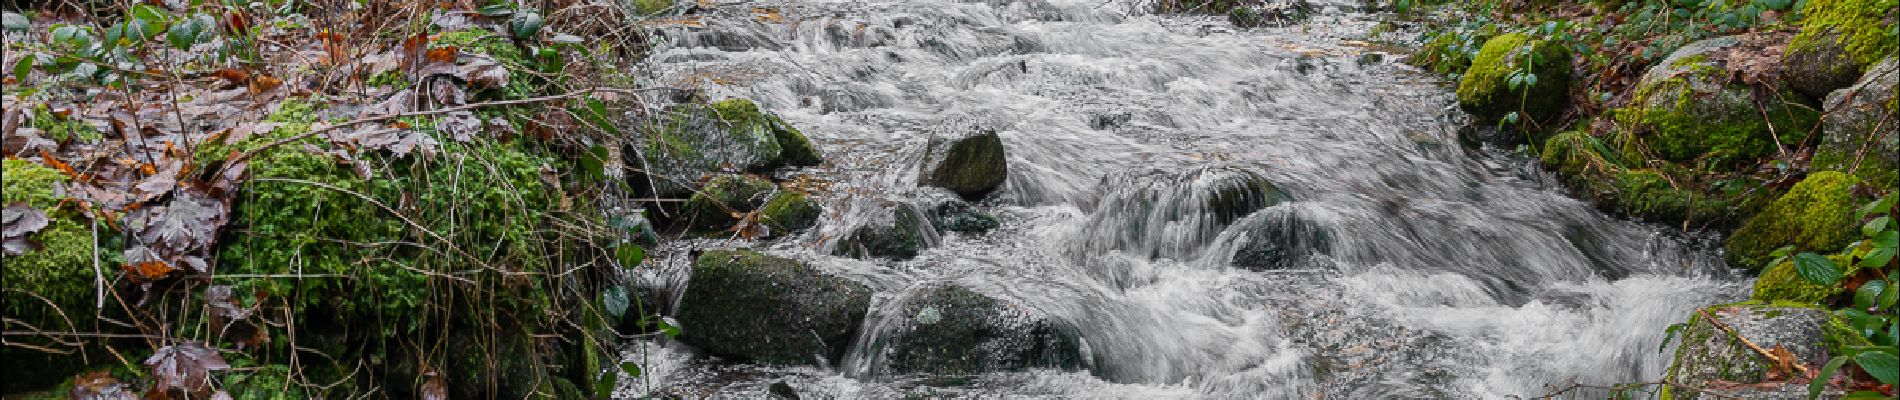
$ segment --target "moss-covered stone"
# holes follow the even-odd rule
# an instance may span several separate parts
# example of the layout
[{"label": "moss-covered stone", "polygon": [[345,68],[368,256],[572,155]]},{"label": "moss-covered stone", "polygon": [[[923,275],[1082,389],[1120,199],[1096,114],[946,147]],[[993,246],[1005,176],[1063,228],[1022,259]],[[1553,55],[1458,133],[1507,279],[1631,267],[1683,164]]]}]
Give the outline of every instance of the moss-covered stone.
[{"label": "moss-covered stone", "polygon": [[688,103],[670,107],[659,122],[637,137],[639,148],[624,154],[642,157],[628,160],[628,165],[638,167],[644,174],[632,180],[650,193],[666,196],[686,197],[707,177],[720,174],[742,172],[765,173],[784,166],[814,166],[823,162],[821,156],[804,135],[778,117],[762,111],[750,100],[731,99],[709,104]]},{"label": "moss-covered stone", "polygon": [[738,221],[737,217],[758,209],[765,204],[775,188],[774,184],[767,179],[753,175],[721,175],[709,181],[682,206],[683,217],[690,228],[701,230],[717,230],[729,228]]},{"label": "moss-covered stone", "polygon": [[1852,190],[1858,180],[1852,176],[1834,171],[1824,171],[1810,175],[1749,220],[1726,240],[1724,248],[1727,259],[1732,266],[1751,269],[1761,269],[1771,259],[1770,253],[1783,246],[1792,245],[1799,251],[1833,252],[1843,247],[1857,235],[1853,213],[1857,205]]},{"label": "moss-covered stone", "polygon": [[[1800,277],[1792,260],[1788,260],[1767,269],[1757,279],[1751,299],[1761,301],[1784,301],[1815,304],[1825,304],[1826,299],[1840,293],[1843,289],[1838,285],[1819,285],[1811,283]],[[1845,276],[1850,276],[1857,270],[1844,255],[1835,255],[1827,257],[1838,266],[1845,266],[1851,269],[1840,272]]]},{"label": "moss-covered stone", "polygon": [[1649,220],[1673,220],[1688,219],[1694,221],[1713,221],[1725,218],[1730,211],[1729,202],[1718,194],[1703,193],[1696,188],[1685,183],[1672,182],[1670,177],[1655,169],[1623,170],[1615,174],[1614,186],[1616,191],[1613,201],[1618,210],[1626,214]]},{"label": "moss-covered stone", "polygon": [[1833,91],[1851,84],[1865,68],[1894,53],[1900,48],[1900,39],[1896,39],[1893,28],[1900,17],[1900,0],[1808,0],[1801,11],[1804,19],[1800,21],[1801,30],[1787,45],[1782,64],[1784,77],[1797,91],[1814,98],[1823,98]]},{"label": "moss-covered stone", "polygon": [[1770,96],[1757,100],[1756,91],[1745,85],[1730,81],[1728,72],[1707,57],[1713,52],[1740,44],[1740,40],[1731,36],[1700,41],[1686,45],[1646,72],[1638,84],[1630,107],[1616,110],[1612,113],[1622,125],[1634,128],[1647,148],[1663,159],[1679,162],[1690,162],[1707,157],[1706,165],[1720,167],[1776,153],[1777,135],[1781,144],[1789,145],[1802,142],[1818,121],[1819,111],[1796,96]]},{"label": "moss-covered stone", "polygon": [[809,228],[816,224],[823,211],[819,204],[804,193],[794,190],[780,190],[759,210],[759,222],[769,227],[772,235],[784,235]]},{"label": "moss-covered stone", "polygon": [[957,285],[939,285],[921,289],[903,300],[902,306],[876,324],[878,331],[868,337],[875,339],[866,345],[870,356],[864,369],[877,376],[900,374],[966,375],[1033,368],[1053,368],[1072,369],[1084,367],[1079,340],[1074,330],[1048,314],[1022,304],[997,299]]},{"label": "moss-covered stone", "polygon": [[[1564,47],[1556,41],[1535,38],[1523,33],[1510,33],[1488,39],[1459,83],[1457,95],[1461,108],[1486,125],[1494,123],[1510,112],[1519,112],[1520,118],[1542,121],[1554,116],[1564,105],[1571,79],[1570,54]],[[1525,86],[1524,77],[1535,76],[1535,81]],[[1513,76],[1519,76],[1520,85],[1512,87]]]},{"label": "moss-covered stone", "polygon": [[1471,67],[1474,54],[1478,52],[1486,42],[1496,36],[1496,32],[1484,31],[1467,32],[1453,31],[1435,32],[1423,43],[1418,51],[1406,60],[1407,63],[1442,75],[1462,74]]},{"label": "moss-covered stone", "polygon": [[802,262],[768,255],[749,250],[711,250],[702,254],[695,260],[677,318],[682,326],[681,340],[714,354],[773,364],[835,365],[849,345],[868,308],[871,293],[867,287],[851,280],[826,274]]},{"label": "moss-covered stone", "polygon": [[[1732,385],[1710,390],[1714,381],[1745,383],[1761,383],[1772,364],[1739,340],[1737,335],[1765,348],[1784,347],[1805,359],[1824,360],[1844,346],[1866,344],[1865,340],[1847,330],[1841,318],[1819,307],[1800,303],[1752,301],[1709,307],[1690,315],[1688,322],[1675,336],[1679,345],[1668,370],[1666,381],[1674,384],[1666,388],[1669,399],[1701,399],[1702,389],[1719,398],[1788,398],[1805,395],[1806,385],[1775,385],[1759,387],[1752,385]],[[1705,318],[1705,312],[1736,333],[1731,334]]]},{"label": "moss-covered stone", "polygon": [[[47,214],[48,225],[26,237],[41,247],[16,256],[0,255],[0,276],[7,289],[0,297],[4,302],[0,315],[6,317],[5,329],[9,332],[98,332],[97,286],[93,267],[94,243],[90,226],[76,212],[61,209],[55,186],[68,180],[62,172],[24,159],[10,158],[0,162],[1,204],[24,204]],[[15,345],[0,347],[0,370],[6,371],[0,391],[9,392],[42,388],[59,382],[88,365],[107,361],[108,354],[91,346],[70,346],[72,338],[61,340],[32,336],[10,336],[6,339]],[[58,354],[28,349],[17,345],[36,346],[57,351],[77,351],[72,354]],[[77,342],[90,342],[94,340],[81,338]],[[101,249],[102,254],[114,252]]]},{"label": "moss-covered stone", "polygon": [[1900,184],[1900,149],[1900,114],[1895,107],[1900,101],[1900,58],[1890,57],[1868,68],[1867,73],[1854,85],[1827,95],[1822,125],[1823,135],[1811,163],[1814,168],[1841,171],[1850,171],[1868,185],[1883,189],[1894,189],[1896,184]]},{"label": "moss-covered stone", "polygon": [[920,183],[949,190],[968,200],[978,200],[1000,186],[1007,179],[1008,170],[1004,147],[1000,138],[994,131],[982,130],[956,135],[931,137],[927,144]]}]

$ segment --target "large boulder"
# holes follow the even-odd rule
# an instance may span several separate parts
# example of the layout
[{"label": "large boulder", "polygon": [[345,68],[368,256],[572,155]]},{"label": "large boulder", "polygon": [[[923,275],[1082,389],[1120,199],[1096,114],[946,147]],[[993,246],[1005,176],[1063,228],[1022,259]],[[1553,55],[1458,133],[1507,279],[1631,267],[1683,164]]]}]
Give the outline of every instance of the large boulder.
[{"label": "large boulder", "polygon": [[971,375],[996,371],[1013,371],[1031,368],[1051,368],[1074,369],[1085,367],[1079,339],[1072,328],[1045,313],[1025,305],[988,296],[957,285],[939,285],[924,288],[905,299],[896,309],[875,324],[877,330],[871,333],[866,362],[860,371],[877,376],[902,374]]},{"label": "large boulder", "polygon": [[1854,85],[1828,95],[1822,122],[1823,132],[1820,145],[1811,163],[1817,168],[1852,172],[1868,184],[1892,190],[1900,177],[1895,171],[1900,165],[1900,95],[1895,87],[1900,87],[1900,59],[1891,56],[1869,68],[1867,73]]},{"label": "large boulder", "polygon": [[1852,176],[1837,171],[1823,171],[1810,175],[1746,222],[1724,242],[1725,257],[1732,266],[1750,269],[1762,269],[1771,259],[1773,250],[1792,244],[1799,251],[1833,252],[1841,249],[1859,233],[1855,226],[1854,211],[1857,203],[1852,189],[1859,181]]},{"label": "large boulder", "polygon": [[1824,98],[1834,91],[1853,83],[1865,68],[1896,52],[1897,40],[1891,32],[1896,23],[1899,10],[1894,0],[1808,0],[1802,10],[1801,30],[1787,45],[1781,65],[1784,79],[1798,92],[1817,99]]},{"label": "large boulder", "polygon": [[904,260],[913,258],[923,249],[933,244],[936,233],[926,215],[907,203],[885,202],[865,215],[861,221],[832,243],[832,254],[862,259],[881,258]]},{"label": "large boulder", "polygon": [[[1723,62],[1715,58],[1724,54],[1720,50],[1744,44],[1744,40],[1732,36],[1701,40],[1684,46],[1647,71],[1636,85],[1636,93],[1629,107],[1614,111],[1620,125],[1631,127],[1654,154],[1671,161],[1688,162],[1707,157],[1715,165],[1744,161],[1777,153],[1776,136],[1785,145],[1801,143],[1818,120],[1819,111],[1796,96],[1775,96],[1771,94],[1757,98],[1757,90],[1732,78]],[[1770,93],[1780,88],[1763,88]]]},{"label": "large boulder", "polygon": [[700,255],[694,262],[677,318],[682,326],[681,340],[713,354],[772,364],[835,365],[850,344],[867,311],[872,293],[865,285],[845,278],[829,275],[805,263],[746,250],[710,250]]},{"label": "large boulder", "polygon": [[1570,53],[1557,41],[1537,38],[1521,33],[1512,33],[1497,36],[1486,41],[1459,82],[1457,93],[1460,107],[1473,116],[1482,125],[1494,124],[1511,112],[1519,112],[1519,118],[1544,122],[1561,110],[1566,99],[1571,79]]},{"label": "large boulder", "polygon": [[993,130],[975,130],[956,135],[931,137],[927,143],[919,182],[925,185],[948,189],[967,200],[978,200],[1001,186],[1007,176],[1008,169],[1002,141]]},{"label": "large boulder", "polygon": [[669,107],[652,127],[636,137],[637,149],[625,153],[634,159],[627,160],[628,165],[645,173],[635,177],[633,182],[655,195],[684,198],[706,177],[720,174],[741,172],[764,173],[784,166],[815,166],[822,162],[821,156],[804,135],[775,115],[761,111],[752,101],[741,99],[731,99],[709,104],[688,103]]},{"label": "large boulder", "polygon": [[[1686,400],[1706,397],[1762,399],[1804,397],[1807,390],[1806,384],[1762,385],[1745,385],[1764,381],[1774,364],[1738,339],[1743,339],[1767,349],[1782,347],[1793,353],[1800,363],[1814,365],[1827,359],[1843,345],[1866,345],[1865,339],[1854,333],[1842,320],[1825,310],[1791,303],[1744,302],[1735,304],[1708,307],[1691,316],[1686,324],[1676,335],[1679,345],[1667,373],[1669,385],[1664,388],[1663,397]],[[1744,385],[1720,385],[1721,389],[1711,389],[1717,381],[1739,383]],[[1837,388],[1829,392],[1829,398],[1837,398],[1840,394]]]}]

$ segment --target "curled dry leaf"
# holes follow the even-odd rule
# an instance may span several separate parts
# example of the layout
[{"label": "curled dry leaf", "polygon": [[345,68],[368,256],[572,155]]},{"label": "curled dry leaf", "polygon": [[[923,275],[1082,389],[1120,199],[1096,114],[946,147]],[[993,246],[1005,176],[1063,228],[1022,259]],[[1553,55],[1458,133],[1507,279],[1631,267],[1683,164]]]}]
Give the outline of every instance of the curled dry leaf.
[{"label": "curled dry leaf", "polygon": [[484,123],[470,111],[456,111],[444,115],[438,120],[436,125],[439,131],[448,134],[454,141],[466,143],[472,140],[482,133]]},{"label": "curled dry leaf", "polygon": [[24,203],[13,203],[0,210],[0,237],[3,242],[4,251],[5,255],[20,255],[40,248],[39,244],[28,239],[27,236],[44,228],[49,224],[49,219],[45,213]]},{"label": "curled dry leaf", "polygon": [[160,348],[143,363],[151,369],[155,379],[153,391],[177,390],[190,394],[203,393],[211,388],[210,372],[229,369],[230,365],[213,349],[194,341],[187,341]]},{"label": "curled dry leaf", "polygon": [[70,398],[76,400],[132,400],[140,398],[132,390],[129,385],[112,376],[108,371],[97,371],[75,376]]}]

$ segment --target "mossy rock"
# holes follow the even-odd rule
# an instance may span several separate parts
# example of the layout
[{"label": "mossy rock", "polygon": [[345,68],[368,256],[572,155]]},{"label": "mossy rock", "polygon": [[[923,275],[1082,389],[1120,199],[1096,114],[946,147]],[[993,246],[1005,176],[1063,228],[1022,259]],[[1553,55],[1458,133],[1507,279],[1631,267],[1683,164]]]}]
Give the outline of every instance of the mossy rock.
[{"label": "mossy rock", "polygon": [[710,250],[695,259],[677,318],[682,326],[681,340],[714,354],[771,364],[835,365],[850,344],[868,309],[871,292],[864,284],[826,274],[805,263],[746,250]]},{"label": "mossy rock", "polygon": [[1475,53],[1487,42],[1497,34],[1487,30],[1472,32],[1444,31],[1435,33],[1423,43],[1418,51],[1407,59],[1407,63],[1442,75],[1463,74],[1471,67]]},{"label": "mossy rock", "polygon": [[1794,245],[1797,251],[1835,252],[1856,237],[1854,211],[1858,204],[1852,192],[1858,180],[1852,176],[1837,171],[1822,171],[1810,175],[1749,220],[1725,241],[1725,256],[1732,266],[1754,270],[1762,268],[1772,258],[1771,253],[1782,246]]},{"label": "mossy rock", "polygon": [[688,226],[697,230],[722,230],[733,226],[738,220],[735,215],[743,215],[758,209],[766,204],[776,187],[770,180],[753,175],[721,175],[709,181],[682,206],[682,212]]},{"label": "mossy rock", "polygon": [[994,131],[980,130],[957,135],[933,136],[927,142],[920,180],[921,184],[947,189],[967,200],[979,200],[1002,185],[1007,177],[1008,170],[1003,143]]},{"label": "mossy rock", "polygon": [[907,203],[890,203],[867,214],[866,219],[832,244],[832,254],[862,259],[881,258],[904,260],[913,258],[922,250],[932,244],[935,233],[926,216]]},{"label": "mossy rock", "polygon": [[[1796,270],[1793,260],[1787,260],[1766,270],[1757,278],[1751,299],[1761,301],[1784,301],[1814,304],[1827,304],[1825,300],[1845,290],[1838,285],[1820,285],[1809,282],[1800,276]],[[1838,266],[1847,266],[1848,270],[1839,272],[1844,276],[1851,276],[1859,270],[1844,255],[1832,255],[1827,258]]]},{"label": "mossy rock", "polygon": [[[94,268],[94,240],[90,226],[77,212],[59,208],[60,197],[54,187],[69,180],[62,172],[24,159],[10,158],[0,162],[0,204],[24,204],[47,214],[48,225],[26,237],[41,247],[16,256],[0,255],[0,275],[7,289],[0,312],[8,321],[5,325],[7,332],[29,332],[35,329],[48,332],[97,332],[109,327],[98,324],[97,293]],[[0,391],[11,392],[39,389],[59,383],[89,365],[107,361],[111,355],[94,345],[68,346],[56,341],[30,336],[11,336],[6,339],[15,344],[37,346],[60,351],[77,351],[72,354],[56,354],[13,346],[0,349]],[[118,308],[115,300],[109,299],[107,313]],[[115,250],[99,249],[100,254],[117,254]],[[116,275],[116,265],[107,265],[108,270]],[[110,232],[102,228],[102,236],[108,236]]]},{"label": "mossy rock", "polygon": [[770,229],[770,236],[780,236],[807,229],[815,225],[823,213],[822,207],[807,195],[797,190],[781,189],[759,210],[759,221]]},{"label": "mossy rock", "polygon": [[1615,194],[1611,201],[1619,211],[1628,215],[1652,221],[1673,221],[1685,219],[1706,222],[1725,220],[1731,210],[1729,201],[1718,194],[1704,193],[1683,179],[1673,184],[1671,177],[1656,169],[1623,170],[1614,175]]},{"label": "mossy rock", "polygon": [[1865,68],[1895,53],[1900,47],[1900,39],[1896,39],[1893,28],[1900,19],[1900,0],[1808,0],[1801,11],[1800,32],[1787,44],[1781,65],[1784,79],[1800,93],[1818,99],[1826,97],[1829,93],[1853,83]]},{"label": "mossy rock", "polygon": [[[1772,364],[1737,338],[1704,318],[1704,312],[1749,341],[1765,348],[1784,347],[1804,360],[1826,360],[1844,346],[1865,345],[1866,341],[1850,329],[1841,318],[1819,307],[1795,302],[1750,302],[1712,306],[1692,315],[1675,337],[1679,346],[1668,369],[1666,381],[1675,384],[1665,388],[1667,398],[1688,400],[1703,397],[1696,389],[1711,387],[1713,382],[1762,383]],[[1775,385],[1771,387],[1757,387],[1753,385],[1731,385],[1731,388],[1708,390],[1715,398],[1792,398],[1805,395],[1807,385]]]},{"label": "mossy rock", "polygon": [[[1460,107],[1473,116],[1481,126],[1494,124],[1509,113],[1520,111],[1520,118],[1538,121],[1548,120],[1564,107],[1571,79],[1571,65],[1569,51],[1556,41],[1537,38],[1521,33],[1508,33],[1487,40],[1460,81],[1456,92]],[[1527,72],[1536,77],[1533,84],[1511,87],[1512,75]]]},{"label": "mossy rock", "polygon": [[940,232],[956,232],[968,234],[979,234],[987,232],[1000,226],[1000,222],[994,215],[979,208],[946,191],[931,190],[924,193],[920,204],[926,211],[927,217],[931,225]]},{"label": "mossy rock", "polygon": [[1900,58],[1889,57],[1867,69],[1867,73],[1854,85],[1828,95],[1822,123],[1823,136],[1810,165],[1821,170],[1851,171],[1866,184],[1883,189],[1894,189],[1900,177],[1895,171],[1900,169],[1900,95],[1895,87],[1900,87]]},{"label": "mossy rock", "polygon": [[1081,341],[1072,327],[1044,312],[1022,304],[998,299],[955,284],[927,286],[911,293],[895,311],[874,324],[877,328],[866,345],[869,356],[863,369],[876,376],[919,374],[962,376],[1001,371],[1018,371],[1033,368],[1076,369],[1084,368]]},{"label": "mossy rock", "polygon": [[[1776,136],[1784,146],[1801,143],[1818,121],[1819,111],[1796,96],[1766,96],[1757,105],[1756,90],[1739,82],[1731,82],[1726,68],[1710,60],[1707,54],[1740,44],[1740,40],[1732,36],[1694,42],[1681,48],[1646,72],[1636,86],[1636,93],[1629,107],[1612,111],[1621,124],[1638,130],[1648,148],[1663,159],[1678,162],[1692,162],[1707,157],[1706,166],[1723,167],[1777,153]],[[1781,88],[1763,88],[1770,93]]]},{"label": "mossy rock", "polygon": [[698,183],[711,176],[737,172],[766,173],[785,166],[814,166],[822,163],[822,157],[806,136],[777,116],[760,110],[752,101],[741,99],[731,99],[708,104],[687,103],[668,108],[658,122],[636,136],[637,148],[626,153],[628,165],[639,168],[643,173],[631,180],[648,194],[673,197],[689,197]]}]

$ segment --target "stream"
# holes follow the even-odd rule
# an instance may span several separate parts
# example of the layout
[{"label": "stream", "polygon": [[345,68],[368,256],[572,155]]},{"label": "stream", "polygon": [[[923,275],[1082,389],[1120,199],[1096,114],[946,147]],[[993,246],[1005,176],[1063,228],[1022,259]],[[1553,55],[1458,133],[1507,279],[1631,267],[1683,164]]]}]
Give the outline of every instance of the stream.
[{"label": "stream", "polygon": [[[670,341],[634,341],[622,353],[645,373],[624,379],[616,396],[763,398],[781,385],[806,398],[986,397],[1143,398],[1531,398],[1574,383],[1606,384],[1660,380],[1669,361],[1663,331],[1702,305],[1742,299],[1747,281],[1724,265],[1711,237],[1609,216],[1567,193],[1531,159],[1512,151],[1463,146],[1457,140],[1464,118],[1444,77],[1420,71],[1372,43],[1379,18],[1352,1],[1317,1],[1312,19],[1282,27],[1235,29],[1224,17],[1156,15],[1132,0],[816,1],[718,6],[691,22],[659,28],[662,45],[640,69],[658,84],[704,88],[710,98],[747,97],[804,131],[825,154],[826,165],[784,173],[829,183],[822,222],[802,235],[758,244],[694,239],[656,250],[654,286],[680,286],[690,248],[751,246],[865,282],[877,292],[858,342],[873,340],[882,315],[918,288],[947,281],[1048,313],[1073,326],[1092,353],[1087,371],[994,372],[971,377],[891,376],[871,373],[871,346],[855,346],[838,366],[778,367],[721,361]],[[834,239],[886,201],[916,201],[918,164],[931,134],[979,128],[996,130],[1005,145],[1010,175],[1000,191],[976,205],[1001,219],[1001,227],[985,235],[932,232],[932,246],[910,261],[861,260],[828,255]],[[1216,218],[1190,204],[1210,185],[1245,173],[1265,177],[1289,199],[1248,215]],[[1281,232],[1278,251],[1301,256],[1295,265],[1266,269],[1237,267],[1232,260],[1263,232]]]}]

